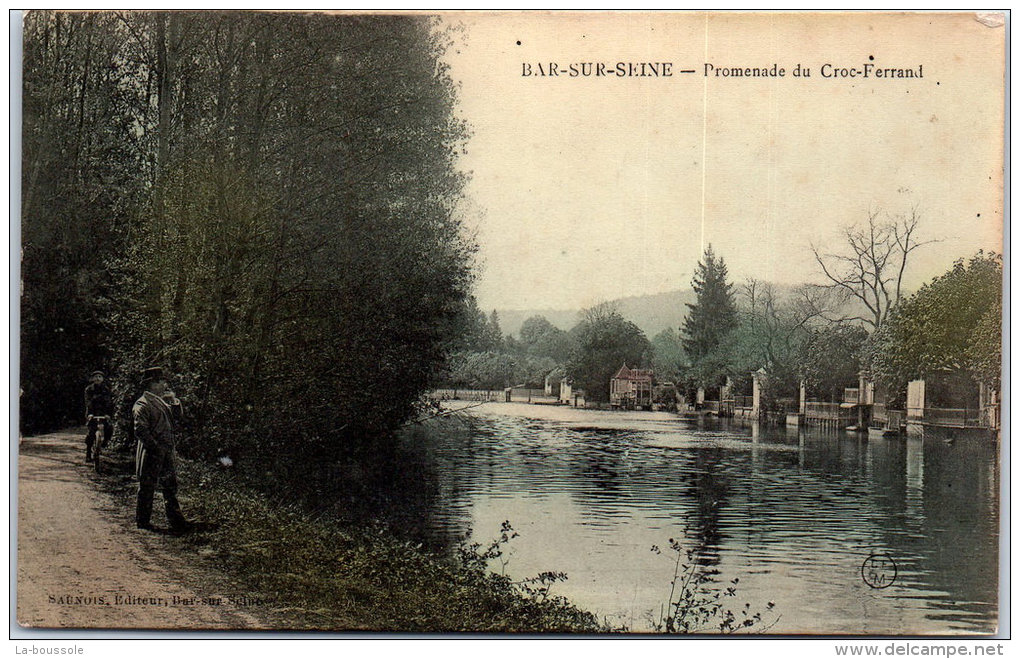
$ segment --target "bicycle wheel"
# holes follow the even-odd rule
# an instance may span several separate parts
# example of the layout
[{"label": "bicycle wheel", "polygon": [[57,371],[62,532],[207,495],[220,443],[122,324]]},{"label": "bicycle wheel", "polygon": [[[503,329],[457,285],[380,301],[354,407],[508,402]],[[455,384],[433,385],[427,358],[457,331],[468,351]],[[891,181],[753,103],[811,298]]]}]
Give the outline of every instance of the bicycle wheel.
[{"label": "bicycle wheel", "polygon": [[101,473],[101,454],[105,438],[106,425],[106,421],[101,421],[97,426],[93,455],[94,467],[96,474]]}]

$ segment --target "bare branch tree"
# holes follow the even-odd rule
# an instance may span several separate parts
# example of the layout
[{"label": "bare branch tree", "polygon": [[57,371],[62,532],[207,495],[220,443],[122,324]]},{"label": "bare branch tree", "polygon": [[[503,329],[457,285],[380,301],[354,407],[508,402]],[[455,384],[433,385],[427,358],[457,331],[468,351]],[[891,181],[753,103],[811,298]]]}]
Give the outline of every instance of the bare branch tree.
[{"label": "bare branch tree", "polygon": [[792,361],[799,341],[805,336],[817,319],[823,318],[826,311],[825,291],[801,286],[783,296],[772,283],[749,278],[743,287],[744,308],[742,312],[757,357],[768,368],[773,368],[778,364]]},{"label": "bare branch tree", "polygon": [[619,315],[619,304],[615,301],[600,301],[585,309],[580,312],[580,318],[591,325],[595,325],[605,321],[612,316]]},{"label": "bare branch tree", "polygon": [[843,304],[852,303],[865,307],[860,314],[854,314],[837,319],[825,316],[828,320],[861,321],[872,329],[877,329],[887,318],[902,296],[902,282],[910,256],[915,250],[937,240],[919,241],[916,236],[919,219],[918,209],[914,206],[908,216],[891,217],[878,211],[869,211],[865,225],[850,225],[843,230],[847,248],[840,252],[823,252],[812,243],[813,254],[827,282],[815,288],[833,292]]}]

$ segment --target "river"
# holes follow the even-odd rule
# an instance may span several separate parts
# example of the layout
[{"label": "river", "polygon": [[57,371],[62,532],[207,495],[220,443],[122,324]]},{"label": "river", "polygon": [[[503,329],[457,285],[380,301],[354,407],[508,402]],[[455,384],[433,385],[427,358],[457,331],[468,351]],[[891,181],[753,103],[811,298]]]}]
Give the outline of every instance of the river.
[{"label": "river", "polygon": [[[739,579],[728,602],[761,613],[770,633],[879,634],[989,633],[997,626],[999,450],[986,435],[930,434],[924,438],[874,438],[791,428],[756,428],[718,420],[687,419],[668,413],[594,411],[518,403],[486,403],[408,430],[403,440],[420,452],[428,482],[427,504],[415,512],[418,534],[439,545],[467,535],[477,542],[489,542],[507,519],[519,535],[510,542],[505,571],[515,578],[562,570],[569,578],[552,589],[582,607],[634,631],[648,631],[660,620],[676,565],[668,544],[672,537],[694,551],[715,585],[722,588]],[[868,584],[863,564],[873,555],[884,561],[883,582]]]}]

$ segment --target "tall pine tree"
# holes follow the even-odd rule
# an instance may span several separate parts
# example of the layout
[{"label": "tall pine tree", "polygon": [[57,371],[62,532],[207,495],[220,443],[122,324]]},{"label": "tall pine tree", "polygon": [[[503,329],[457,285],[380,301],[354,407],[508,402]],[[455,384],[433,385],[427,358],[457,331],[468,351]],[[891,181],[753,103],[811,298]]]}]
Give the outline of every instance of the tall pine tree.
[{"label": "tall pine tree", "polygon": [[698,264],[692,284],[696,297],[695,304],[687,304],[689,310],[682,327],[682,341],[684,349],[693,365],[712,353],[720,344],[724,337],[737,326],[737,311],[731,284],[727,280],[727,269],[722,257],[716,257],[710,244],[704,253],[703,261]]},{"label": "tall pine tree", "polygon": [[486,339],[487,349],[491,351],[498,352],[502,350],[503,346],[503,334],[501,328],[497,311],[494,309],[491,313],[486,330]]}]

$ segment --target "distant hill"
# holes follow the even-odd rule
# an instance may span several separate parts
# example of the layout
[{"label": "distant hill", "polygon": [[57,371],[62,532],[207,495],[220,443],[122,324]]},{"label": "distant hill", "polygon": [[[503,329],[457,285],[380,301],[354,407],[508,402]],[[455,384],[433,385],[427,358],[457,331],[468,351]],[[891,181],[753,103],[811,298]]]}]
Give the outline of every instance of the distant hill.
[{"label": "distant hill", "polygon": [[[612,301],[626,319],[635,323],[650,339],[663,330],[669,328],[679,329],[687,310],[686,304],[694,302],[694,292],[688,289],[656,294],[622,298]],[[579,320],[581,309],[539,309],[527,310],[497,309],[503,333],[519,336],[520,327],[526,319],[536,315],[544,316],[549,322],[562,329],[568,330],[575,326]]]},{"label": "distant hill", "polygon": [[[620,298],[610,302],[616,304],[624,318],[633,322],[651,339],[662,330],[672,327],[678,331],[688,311],[686,304],[695,302],[695,295],[692,289],[686,289],[657,294]],[[575,326],[579,320],[581,309],[566,310],[558,309],[521,310],[497,309],[503,334],[512,334],[518,338],[521,326],[526,319],[536,315],[542,316],[561,329],[568,330]],[[847,316],[867,316],[867,309],[858,301],[852,300],[845,303],[839,313]],[[777,293],[782,299],[796,293],[797,286],[786,284],[775,285]],[[740,285],[734,285],[734,294],[739,306],[745,303]],[[902,299],[908,298],[914,291],[903,290]]]},{"label": "distant hill", "polygon": [[569,310],[555,309],[523,310],[497,309],[501,328],[504,334],[511,334],[519,338],[520,329],[524,321],[533,316],[539,315],[544,317],[555,326],[564,330],[568,330],[578,323],[580,310],[576,309]]}]

